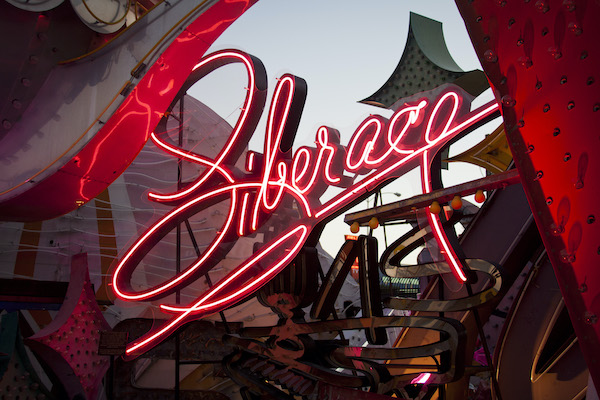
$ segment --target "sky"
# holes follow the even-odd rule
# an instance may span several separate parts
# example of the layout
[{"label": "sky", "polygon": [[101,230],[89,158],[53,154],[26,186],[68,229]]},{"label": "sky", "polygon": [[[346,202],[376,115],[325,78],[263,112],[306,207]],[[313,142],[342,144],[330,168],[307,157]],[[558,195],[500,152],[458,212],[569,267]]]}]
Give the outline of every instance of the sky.
[{"label": "sky", "polygon": [[[380,108],[358,103],[378,90],[388,79],[396,67],[402,55],[408,32],[409,15],[411,11],[443,23],[444,36],[450,52],[457,64],[465,71],[481,69],[462,20],[454,2],[450,0],[402,1],[309,0],[303,1],[279,0],[260,0],[217,39],[209,52],[230,48],[242,50],[261,59],[267,71],[269,88],[268,106],[277,78],[287,72],[306,79],[308,86],[308,95],[296,138],[295,147],[313,144],[316,131],[319,126],[326,125],[339,130],[342,136],[342,144],[346,144],[359,123],[371,114],[378,114],[389,117],[393,112]],[[217,70],[192,87],[188,92],[206,104],[233,125],[237,118],[244,94],[240,89],[246,86],[242,66],[236,64]],[[421,193],[419,173],[416,169],[382,190],[385,204]],[[350,231],[342,217],[329,223],[321,238],[321,244],[333,257]],[[446,186],[482,177],[485,173],[479,168],[453,162],[449,171],[442,172]],[[492,131],[492,126],[477,132],[451,148],[451,155],[460,153]],[[262,152],[266,111],[250,144],[250,149]],[[386,228],[389,241],[397,237],[408,228]],[[380,240],[379,252],[383,251],[383,232],[380,227],[373,232]],[[474,103],[479,105],[492,99],[489,91]],[[366,203],[352,209],[357,211],[368,207]],[[369,233],[364,227],[360,234]]]}]

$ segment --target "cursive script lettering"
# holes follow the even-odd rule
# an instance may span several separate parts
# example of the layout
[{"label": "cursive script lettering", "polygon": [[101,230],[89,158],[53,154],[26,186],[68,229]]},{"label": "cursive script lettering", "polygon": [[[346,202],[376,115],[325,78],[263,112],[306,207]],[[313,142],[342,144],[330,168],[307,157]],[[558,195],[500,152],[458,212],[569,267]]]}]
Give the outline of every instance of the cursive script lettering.
[{"label": "cursive script lettering", "polygon": [[[204,166],[204,171],[193,182],[182,189],[170,194],[150,193],[149,199],[170,204],[175,207],[144,233],[125,254],[115,269],[112,282],[115,295],[126,301],[157,300],[184,287],[207,272],[225,256],[221,250],[223,243],[254,233],[271,223],[273,215],[285,211],[287,226],[214,286],[189,305],[162,305],[160,309],[172,316],[168,321],[127,345],[127,356],[135,356],[152,347],[187,322],[223,310],[255,292],[290,263],[298,253],[315,227],[321,222],[339,214],[389,180],[421,166],[425,191],[430,191],[429,167],[432,157],[457,134],[495,113],[499,108],[494,102],[470,112],[470,103],[457,87],[448,85],[400,107],[389,120],[379,116],[370,116],[360,123],[346,147],[341,144],[339,131],[328,127],[320,127],[315,134],[315,147],[300,147],[294,153],[291,148],[306,97],[306,83],[300,78],[287,74],[278,79],[270,106],[266,129],[263,153],[247,152],[245,172],[238,171],[232,166],[243,152],[262,112],[261,96],[266,90],[256,83],[267,81],[259,60],[237,50],[226,50],[204,57],[191,73],[198,73],[200,77],[228,62],[238,62],[245,66],[248,76],[248,91],[242,113],[224,147],[214,159],[182,149],[169,143],[156,133],[151,134],[152,141],[161,149],[184,160]],[[143,290],[134,290],[131,285],[132,274],[144,255],[178,224],[197,212],[224,200],[229,200],[229,210],[224,223],[207,249],[179,274],[154,287]],[[322,202],[321,197],[329,185],[344,189],[331,199]],[[466,281],[462,265],[457,260],[449,262],[457,279]],[[431,222],[438,239],[444,241],[438,218],[434,215]],[[448,257],[452,257],[451,249],[445,249]]]}]

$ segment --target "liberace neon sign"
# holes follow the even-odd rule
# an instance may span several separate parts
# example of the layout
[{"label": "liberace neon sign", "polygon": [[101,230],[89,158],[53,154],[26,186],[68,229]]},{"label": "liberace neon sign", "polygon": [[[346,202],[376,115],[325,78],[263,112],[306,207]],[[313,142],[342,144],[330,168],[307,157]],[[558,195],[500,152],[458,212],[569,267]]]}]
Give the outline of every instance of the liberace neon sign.
[{"label": "liberace neon sign", "polygon": [[[450,139],[497,113],[498,106],[494,101],[471,112],[470,103],[457,87],[448,85],[416,101],[403,104],[388,121],[380,116],[370,116],[359,125],[346,146],[341,145],[338,131],[324,126],[317,129],[315,147],[301,147],[293,152],[291,147],[306,97],[306,83],[300,78],[287,74],[278,79],[269,110],[263,153],[246,152],[246,172],[232,167],[244,151],[265,105],[266,73],[259,59],[235,50],[224,50],[205,57],[191,70],[190,77],[180,92],[184,93],[191,84],[217,68],[228,63],[239,63],[245,67],[248,80],[246,99],[240,116],[226,144],[214,159],[180,148],[163,139],[160,134],[152,133],[150,137],[159,148],[179,158],[205,166],[204,170],[197,179],[174,193],[150,193],[149,198],[154,201],[173,205],[174,209],[163,217],[144,233],[126,253],[116,267],[112,281],[113,290],[118,297],[127,301],[157,300],[186,286],[207,272],[225,256],[219,250],[223,244],[254,233],[268,225],[274,213],[284,213],[290,225],[258,250],[233,271],[193,302],[185,306],[161,304],[161,310],[172,316],[162,326],[154,328],[127,346],[126,356],[136,356],[151,348],[187,322],[221,311],[253,293],[275,276],[294,259],[317,224],[338,214],[391,179],[421,165],[424,191],[431,190],[429,169],[432,158]],[[229,211],[223,225],[212,242],[202,254],[179,274],[157,286],[137,291],[131,287],[131,276],[144,255],[170,231],[191,215],[224,200],[229,200]],[[446,242],[438,216],[431,216],[430,223],[456,278],[463,283],[467,279],[462,265]],[[321,202],[322,193],[331,185],[344,189],[329,200]]]}]

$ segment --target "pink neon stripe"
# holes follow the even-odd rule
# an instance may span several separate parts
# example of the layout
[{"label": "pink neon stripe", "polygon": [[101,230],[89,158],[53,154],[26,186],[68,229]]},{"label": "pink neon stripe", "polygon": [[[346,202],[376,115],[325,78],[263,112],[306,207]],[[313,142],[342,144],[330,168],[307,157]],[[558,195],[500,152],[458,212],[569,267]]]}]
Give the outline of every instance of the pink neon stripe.
[{"label": "pink neon stripe", "polygon": [[[249,89],[243,108],[243,112],[239,119],[229,140],[212,167],[201,176],[200,179],[188,188],[177,193],[164,195],[152,193],[152,199],[166,201],[179,199],[193,192],[205,182],[211,176],[227,155],[236,141],[244,125],[250,111],[250,106],[252,103],[254,96],[252,89]],[[247,69],[249,82],[249,88],[255,87],[255,74],[251,62],[245,55],[238,52],[229,51],[216,54],[205,59],[192,68],[193,71],[211,62],[220,58],[232,57],[240,59]]]},{"label": "pink neon stripe", "polygon": [[[428,220],[437,241],[443,248],[445,252],[444,257],[448,263],[452,268],[453,273],[460,281],[465,282],[467,279],[458,260],[458,258],[448,241],[448,239],[442,227],[438,215],[427,213]],[[422,170],[422,184],[425,193],[430,193],[432,189],[429,174],[428,156],[427,152],[424,152],[421,166]]]},{"label": "pink neon stripe", "polygon": [[[156,136],[155,132],[151,132],[151,137],[152,141],[167,152],[180,158],[189,160],[199,164],[203,164],[213,168],[220,172],[226,180],[227,179],[230,183],[234,183],[234,181],[230,174],[223,168],[214,162],[210,160],[192,152],[182,150],[165,142]],[[148,196],[158,198],[164,197],[164,195],[150,193]]]},{"label": "pink neon stripe", "polygon": [[[284,128],[284,124],[288,117],[295,89],[295,81],[288,76],[281,79],[277,84],[273,98],[272,104],[270,109],[267,127],[267,133],[265,141],[265,160],[263,182],[258,193],[252,216],[251,229],[255,231],[258,227],[258,215],[261,204],[268,210],[276,208],[282,194],[281,189],[273,204],[268,204],[267,191],[269,182],[268,171],[271,171],[277,151],[277,144],[280,143]],[[290,85],[284,105],[284,110],[281,114],[280,122],[275,135],[275,141],[272,142],[274,123],[277,107],[284,84]]]},{"label": "pink neon stripe", "polygon": [[[220,244],[228,231],[233,219],[236,203],[236,187],[231,186],[222,189],[216,190],[186,203],[174,210],[158,222],[138,240],[131,249],[127,253],[120,262],[113,275],[113,289],[116,295],[127,300],[143,300],[166,291],[183,281],[197,270],[216,249]],[[231,190],[232,195],[230,209],[226,223],[208,249],[200,259],[181,274],[167,283],[156,289],[148,291],[135,295],[123,292],[119,286],[119,275],[125,264],[131,257],[134,252],[157,230],[178,214],[195,204],[206,199],[228,191]]]},{"label": "pink neon stripe", "polygon": [[431,373],[421,373],[421,374],[412,380],[411,379],[411,384],[424,384],[428,382],[431,376]]},{"label": "pink neon stripe", "polygon": [[249,195],[249,193],[245,193],[243,197],[240,213],[238,232],[238,234],[240,237],[244,236],[244,232],[245,232],[244,228],[246,219],[246,212]]},{"label": "pink neon stripe", "polygon": [[[185,309],[186,311],[154,333],[136,342],[126,349],[126,354],[130,354],[149,345],[154,341],[179,326],[186,317],[194,311],[211,308],[228,301],[239,298],[244,293],[251,291],[260,284],[279,271],[282,266],[286,265],[288,260],[293,257],[303,244],[308,232],[308,226],[302,225],[292,230],[248,261],[247,263],[210,290],[207,294],[200,299],[191,307]],[[300,232],[302,233],[295,246],[289,251],[287,255],[283,258],[270,269],[264,272],[254,281],[237,292],[214,302],[202,306],[202,304],[219,293],[220,291],[234,279],[257,262],[276,247],[292,236]],[[176,307],[171,307],[171,310],[180,310]],[[164,305],[163,308],[168,309]]]},{"label": "pink neon stripe", "polygon": [[494,104],[484,106],[485,108],[478,112],[470,118],[453,128],[447,131],[445,135],[441,135],[429,144],[410,154],[383,170],[375,173],[364,179],[353,187],[349,189],[346,193],[326,203],[320,210],[315,213],[315,218],[320,218],[333,210],[341,204],[345,204],[359,192],[365,189],[376,181],[386,178],[391,173],[395,170],[431,148],[444,139],[456,133],[461,131],[477,121],[490,115],[499,108],[498,103],[490,102]]}]

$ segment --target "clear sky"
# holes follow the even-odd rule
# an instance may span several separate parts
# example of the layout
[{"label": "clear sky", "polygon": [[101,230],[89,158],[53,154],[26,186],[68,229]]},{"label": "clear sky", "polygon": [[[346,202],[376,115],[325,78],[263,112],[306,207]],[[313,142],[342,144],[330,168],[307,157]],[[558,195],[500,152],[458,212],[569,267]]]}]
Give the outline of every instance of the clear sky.
[{"label": "clear sky", "polygon": [[[267,70],[270,93],[266,101],[269,105],[276,79],[286,72],[305,78],[308,84],[308,95],[295,145],[312,145],[317,127],[325,125],[338,129],[342,135],[342,144],[346,144],[359,123],[370,114],[392,115],[384,109],[357,103],[379,89],[387,80],[398,64],[407,38],[409,17],[411,11],[442,22],[445,39],[451,54],[459,66],[465,70],[481,69],[454,1],[448,0],[403,1],[399,0],[368,1],[341,0],[260,0],[226,31],[211,48],[210,52],[227,48],[241,49],[261,59]],[[217,71],[194,86],[189,92],[207,104],[234,125],[243,96],[244,78],[241,66],[232,65]],[[417,170],[384,189],[384,201],[388,203],[400,199],[391,193],[399,192],[404,199],[420,192],[420,184]],[[322,246],[334,256],[344,240],[344,234],[349,234],[349,228],[338,219],[328,226],[322,237]],[[484,173],[478,168],[466,166],[455,166],[444,174],[450,184],[481,177]],[[265,111],[262,122],[249,145],[253,150],[262,151]],[[392,240],[399,235],[400,231],[388,230],[388,239]],[[463,150],[468,144],[459,145],[451,151],[451,155]],[[377,229],[377,236],[382,237],[382,231]],[[380,239],[380,252],[384,241]],[[365,209],[365,204],[355,209]]]}]

